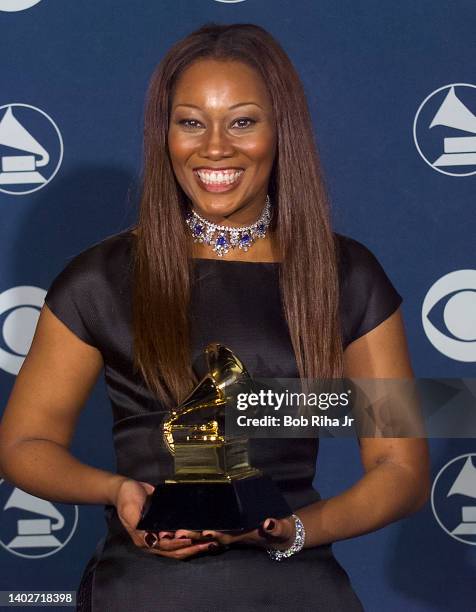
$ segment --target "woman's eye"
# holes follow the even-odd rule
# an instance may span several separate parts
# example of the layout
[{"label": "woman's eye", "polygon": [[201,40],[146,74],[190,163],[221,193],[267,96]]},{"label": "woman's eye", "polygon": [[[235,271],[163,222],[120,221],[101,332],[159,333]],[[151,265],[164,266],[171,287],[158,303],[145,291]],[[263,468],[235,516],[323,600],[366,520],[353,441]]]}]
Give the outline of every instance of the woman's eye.
[{"label": "woman's eye", "polygon": [[234,123],[234,125],[239,124],[238,127],[241,129],[249,127],[253,124],[257,122],[256,121],[250,118],[239,118],[241,119],[237,119]]},{"label": "woman's eye", "polygon": [[196,128],[200,126],[200,124],[197,120],[193,119],[184,119],[177,122],[181,125],[188,128]]}]

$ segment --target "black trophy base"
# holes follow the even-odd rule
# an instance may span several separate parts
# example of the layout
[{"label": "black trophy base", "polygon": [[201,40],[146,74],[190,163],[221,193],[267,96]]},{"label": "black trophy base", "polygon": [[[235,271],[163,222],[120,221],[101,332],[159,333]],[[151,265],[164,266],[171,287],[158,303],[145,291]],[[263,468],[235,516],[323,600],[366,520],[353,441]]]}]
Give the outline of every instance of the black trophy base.
[{"label": "black trophy base", "polygon": [[180,529],[230,531],[247,531],[257,528],[267,517],[282,518],[292,515],[292,511],[278,488],[269,476],[262,475],[220,483],[215,482],[193,483],[182,482],[158,484],[145,505],[137,529],[151,531],[174,531]]}]

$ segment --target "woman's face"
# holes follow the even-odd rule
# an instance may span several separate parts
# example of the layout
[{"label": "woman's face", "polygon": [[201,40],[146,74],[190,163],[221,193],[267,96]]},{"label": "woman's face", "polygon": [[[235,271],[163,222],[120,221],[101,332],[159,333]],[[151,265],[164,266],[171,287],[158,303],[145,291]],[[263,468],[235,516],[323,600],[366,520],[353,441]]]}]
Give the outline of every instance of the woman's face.
[{"label": "woman's face", "polygon": [[252,223],[258,218],[264,206],[276,147],[276,131],[271,101],[265,85],[259,74],[245,63],[234,61],[220,61],[204,59],[194,63],[187,68],[178,80],[172,101],[168,137],[169,152],[174,172],[181,187],[191,200],[196,211],[212,221],[238,225]]}]

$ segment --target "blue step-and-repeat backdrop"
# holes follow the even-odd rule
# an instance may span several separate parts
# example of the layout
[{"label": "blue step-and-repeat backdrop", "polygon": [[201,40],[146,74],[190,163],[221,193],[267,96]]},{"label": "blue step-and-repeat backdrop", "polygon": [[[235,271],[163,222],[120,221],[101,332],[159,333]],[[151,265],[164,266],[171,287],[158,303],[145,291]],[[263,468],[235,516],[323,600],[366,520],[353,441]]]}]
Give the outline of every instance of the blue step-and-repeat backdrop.
[{"label": "blue step-and-repeat backdrop", "polygon": [[[152,71],[171,44],[205,22],[252,22],[264,26],[282,43],[305,83],[332,203],[335,229],[365,243],[376,255],[404,299],[403,310],[414,369],[418,377],[475,377],[476,353],[475,177],[476,173],[476,5],[474,0],[361,0],[163,0],[147,1],[0,0],[0,392],[4,406],[30,344],[47,287],[71,257],[95,242],[130,225],[135,219],[141,156],[142,120],[146,88]],[[422,511],[374,533],[333,544],[335,554],[347,571],[367,611],[476,611],[476,440],[468,438],[430,440],[433,486],[431,500]],[[83,569],[105,529],[102,507],[48,503],[0,480],[0,589],[76,590]],[[81,416],[71,452],[87,463],[114,471],[110,408],[103,381],[99,381]],[[335,496],[363,475],[355,439],[322,439],[315,484],[323,497]],[[21,518],[47,518],[50,533],[22,535]]]}]

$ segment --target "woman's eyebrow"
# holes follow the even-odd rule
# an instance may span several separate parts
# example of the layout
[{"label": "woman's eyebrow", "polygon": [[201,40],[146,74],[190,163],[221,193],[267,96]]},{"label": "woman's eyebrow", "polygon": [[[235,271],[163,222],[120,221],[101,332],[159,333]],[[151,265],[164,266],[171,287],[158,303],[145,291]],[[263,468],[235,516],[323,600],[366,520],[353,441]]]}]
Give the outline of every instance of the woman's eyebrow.
[{"label": "woman's eyebrow", "polygon": [[[228,110],[231,110],[240,106],[249,105],[253,105],[257,106],[262,109],[260,105],[255,102],[241,102],[236,104],[229,107]],[[183,106],[193,108],[200,110],[202,110],[201,107],[197,106],[198,105],[183,103],[179,103],[181,104],[176,104],[174,108],[176,108],[180,106]]]}]

